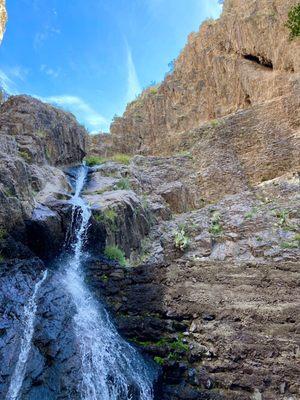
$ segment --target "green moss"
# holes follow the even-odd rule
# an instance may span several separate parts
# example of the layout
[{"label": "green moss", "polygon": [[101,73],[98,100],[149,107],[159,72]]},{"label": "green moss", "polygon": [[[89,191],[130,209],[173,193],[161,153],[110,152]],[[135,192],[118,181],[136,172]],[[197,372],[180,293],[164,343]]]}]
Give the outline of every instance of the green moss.
[{"label": "green moss", "polygon": [[111,260],[118,261],[121,266],[126,266],[126,261],[125,254],[119,247],[115,246],[106,246],[104,253],[104,254],[107,258]]},{"label": "green moss", "polygon": [[297,37],[300,37],[300,3],[297,4],[291,8],[288,14],[288,19],[285,25],[290,31],[290,39],[292,40]]}]

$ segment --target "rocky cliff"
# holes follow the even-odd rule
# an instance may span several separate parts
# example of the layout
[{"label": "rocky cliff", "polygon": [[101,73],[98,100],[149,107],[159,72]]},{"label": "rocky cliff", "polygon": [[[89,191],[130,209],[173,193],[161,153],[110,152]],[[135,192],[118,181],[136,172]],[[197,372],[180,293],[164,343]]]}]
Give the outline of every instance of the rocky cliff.
[{"label": "rocky cliff", "polygon": [[113,152],[152,155],[166,155],[190,153],[197,167],[199,188],[205,201],[214,201],[229,193],[233,194],[250,186],[292,171],[297,174],[300,165],[299,148],[300,126],[299,112],[300,100],[300,45],[299,38],[290,41],[288,30],[285,26],[290,8],[298,2],[294,0],[278,1],[228,1],[224,2],[224,10],[220,20],[204,22],[198,33],[191,34],[186,46],[176,61],[174,70],[160,85],[148,89],[135,101],[129,104],[123,116],[115,119],[111,127],[111,135],[94,137],[90,143],[90,152],[109,155]]},{"label": "rocky cliff", "polygon": [[7,20],[7,15],[5,5],[5,0],[0,0],[0,43],[1,43],[5,29],[6,24]]},{"label": "rocky cliff", "polygon": [[[89,140],[89,154],[95,156],[109,156],[116,153],[138,154],[127,167],[106,163],[91,172],[87,198],[94,205],[91,236],[97,237],[99,205],[121,211],[121,222],[114,225],[114,234],[109,233],[112,222],[103,215],[100,219],[106,226],[106,240],[123,248],[129,260],[129,268],[117,268],[95,258],[88,266],[90,282],[96,293],[104,294],[122,333],[147,354],[151,355],[162,367],[160,399],[169,400],[207,399],[216,400],[296,400],[300,399],[299,374],[299,285],[300,233],[299,229],[300,113],[300,38],[291,39],[285,25],[290,8],[299,2],[292,0],[256,1],[225,0],[223,14],[219,20],[205,22],[198,33],[191,34],[186,46],[175,63],[175,68],[160,85],[148,89],[135,101],[129,104],[123,116],[115,119],[111,127],[111,135],[94,137]],[[150,216],[150,228],[141,229],[141,221]],[[126,190],[116,191],[120,180],[127,180]],[[127,235],[123,223],[125,219],[131,227]],[[138,206],[136,214],[132,210],[133,198]]]},{"label": "rocky cliff", "polygon": [[123,116],[115,120],[110,128],[115,146],[124,152],[151,154],[170,151],[169,143],[175,134],[198,127],[205,121],[217,119],[235,112],[240,109],[247,109],[280,97],[282,106],[286,97],[298,87],[300,67],[300,51],[299,40],[289,41],[289,32],[285,25],[290,8],[298,2],[296,0],[276,1],[262,0],[240,1],[225,0],[223,14],[219,20],[205,22],[201,27],[199,32],[190,35],[187,44],[175,62],[174,69],[159,86],[147,89],[137,100],[129,104]]},{"label": "rocky cliff", "polygon": [[6,232],[12,230],[16,233],[19,229],[23,230],[25,218],[30,218],[33,209],[37,202],[44,202],[47,197],[55,196],[55,193],[66,192],[69,188],[66,178],[61,169],[66,166],[80,163],[85,154],[86,130],[78,124],[74,116],[70,114],[28,96],[12,96],[0,106],[0,210],[0,219],[1,229]]}]

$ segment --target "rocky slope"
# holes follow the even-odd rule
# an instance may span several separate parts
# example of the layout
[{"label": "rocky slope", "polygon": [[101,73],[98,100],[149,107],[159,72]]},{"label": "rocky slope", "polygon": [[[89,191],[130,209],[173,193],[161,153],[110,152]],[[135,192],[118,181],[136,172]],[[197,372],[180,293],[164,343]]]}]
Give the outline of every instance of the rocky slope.
[{"label": "rocky slope", "polygon": [[0,43],[1,43],[5,29],[7,20],[7,15],[5,5],[5,0],[0,0]]}]

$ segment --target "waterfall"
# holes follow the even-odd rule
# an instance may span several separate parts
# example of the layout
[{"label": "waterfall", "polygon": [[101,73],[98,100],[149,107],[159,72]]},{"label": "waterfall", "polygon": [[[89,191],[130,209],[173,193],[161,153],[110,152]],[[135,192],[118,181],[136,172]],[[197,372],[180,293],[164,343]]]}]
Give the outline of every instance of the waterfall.
[{"label": "waterfall", "polygon": [[73,322],[81,360],[81,381],[78,387],[78,391],[82,400],[153,400],[152,386],[153,374],[139,353],[119,335],[111,321],[108,314],[103,305],[95,300],[85,284],[82,263],[84,256],[83,247],[91,213],[89,206],[80,196],[87,174],[87,168],[83,165],[79,170],[76,182],[75,193],[71,201],[73,206],[72,219],[73,241],[71,245],[72,251],[66,263],[64,283],[66,288],[70,294],[76,310]]},{"label": "waterfall", "polygon": [[23,336],[21,340],[21,344],[19,357],[13,373],[11,379],[10,385],[6,396],[6,400],[18,400],[20,392],[26,371],[26,367],[31,346],[32,339],[34,331],[34,325],[37,308],[37,296],[39,289],[47,277],[47,270],[43,273],[42,277],[36,284],[32,295],[24,309],[24,319],[23,323],[24,327],[24,331]]}]

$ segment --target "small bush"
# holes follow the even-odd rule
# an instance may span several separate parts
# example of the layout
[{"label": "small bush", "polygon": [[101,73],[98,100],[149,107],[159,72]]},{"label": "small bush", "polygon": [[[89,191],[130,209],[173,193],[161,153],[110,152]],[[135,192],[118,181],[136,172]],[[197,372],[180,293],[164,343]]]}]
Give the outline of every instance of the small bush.
[{"label": "small bush", "polygon": [[112,231],[116,230],[116,222],[117,214],[115,210],[113,209],[106,209],[100,214],[98,214],[95,216],[95,220],[100,223],[102,223],[109,226]]},{"label": "small bush", "polygon": [[31,158],[29,154],[25,151],[19,151],[19,156],[23,158],[26,162],[30,162],[31,160]]},{"label": "small bush", "polygon": [[132,156],[127,154],[122,154],[121,153],[113,155],[110,159],[115,162],[118,163],[122,164],[129,165],[132,159]]},{"label": "small bush", "polygon": [[285,242],[281,243],[281,248],[286,249],[297,249],[299,247],[300,243],[296,241],[292,241],[290,242]]},{"label": "small bush", "polygon": [[155,87],[151,88],[150,87],[149,93],[150,91],[150,94],[154,95],[158,93],[158,89]]},{"label": "small bush", "polygon": [[154,359],[154,360],[158,365],[163,366],[165,361],[164,360],[163,358],[159,356],[155,356]]},{"label": "small bush", "polygon": [[3,263],[5,260],[4,256],[0,253],[0,263]]},{"label": "small bush", "polygon": [[174,232],[174,244],[176,248],[182,250],[180,251],[184,251],[189,247],[190,243],[190,239],[187,234],[184,228],[181,228]]},{"label": "small bush", "polygon": [[300,37],[300,3],[299,3],[294,6],[291,9],[288,14],[288,19],[285,25],[290,31],[290,38],[291,40],[297,37]]},{"label": "small bush", "polygon": [[103,157],[95,156],[90,156],[85,158],[85,162],[87,166],[92,167],[98,165],[99,165],[105,162],[105,159]]},{"label": "small bush", "polygon": [[118,261],[121,266],[126,266],[126,261],[125,254],[121,249],[116,246],[106,246],[104,253],[104,254],[107,258],[111,260]]},{"label": "small bush", "polygon": [[131,189],[131,185],[129,179],[127,178],[121,178],[115,185],[116,188],[122,190],[129,190]]},{"label": "small bush", "polygon": [[214,212],[212,217],[211,220],[211,225],[210,230],[209,230],[212,235],[217,236],[221,235],[223,231],[223,229],[221,225],[221,220],[220,213],[218,212]]}]

